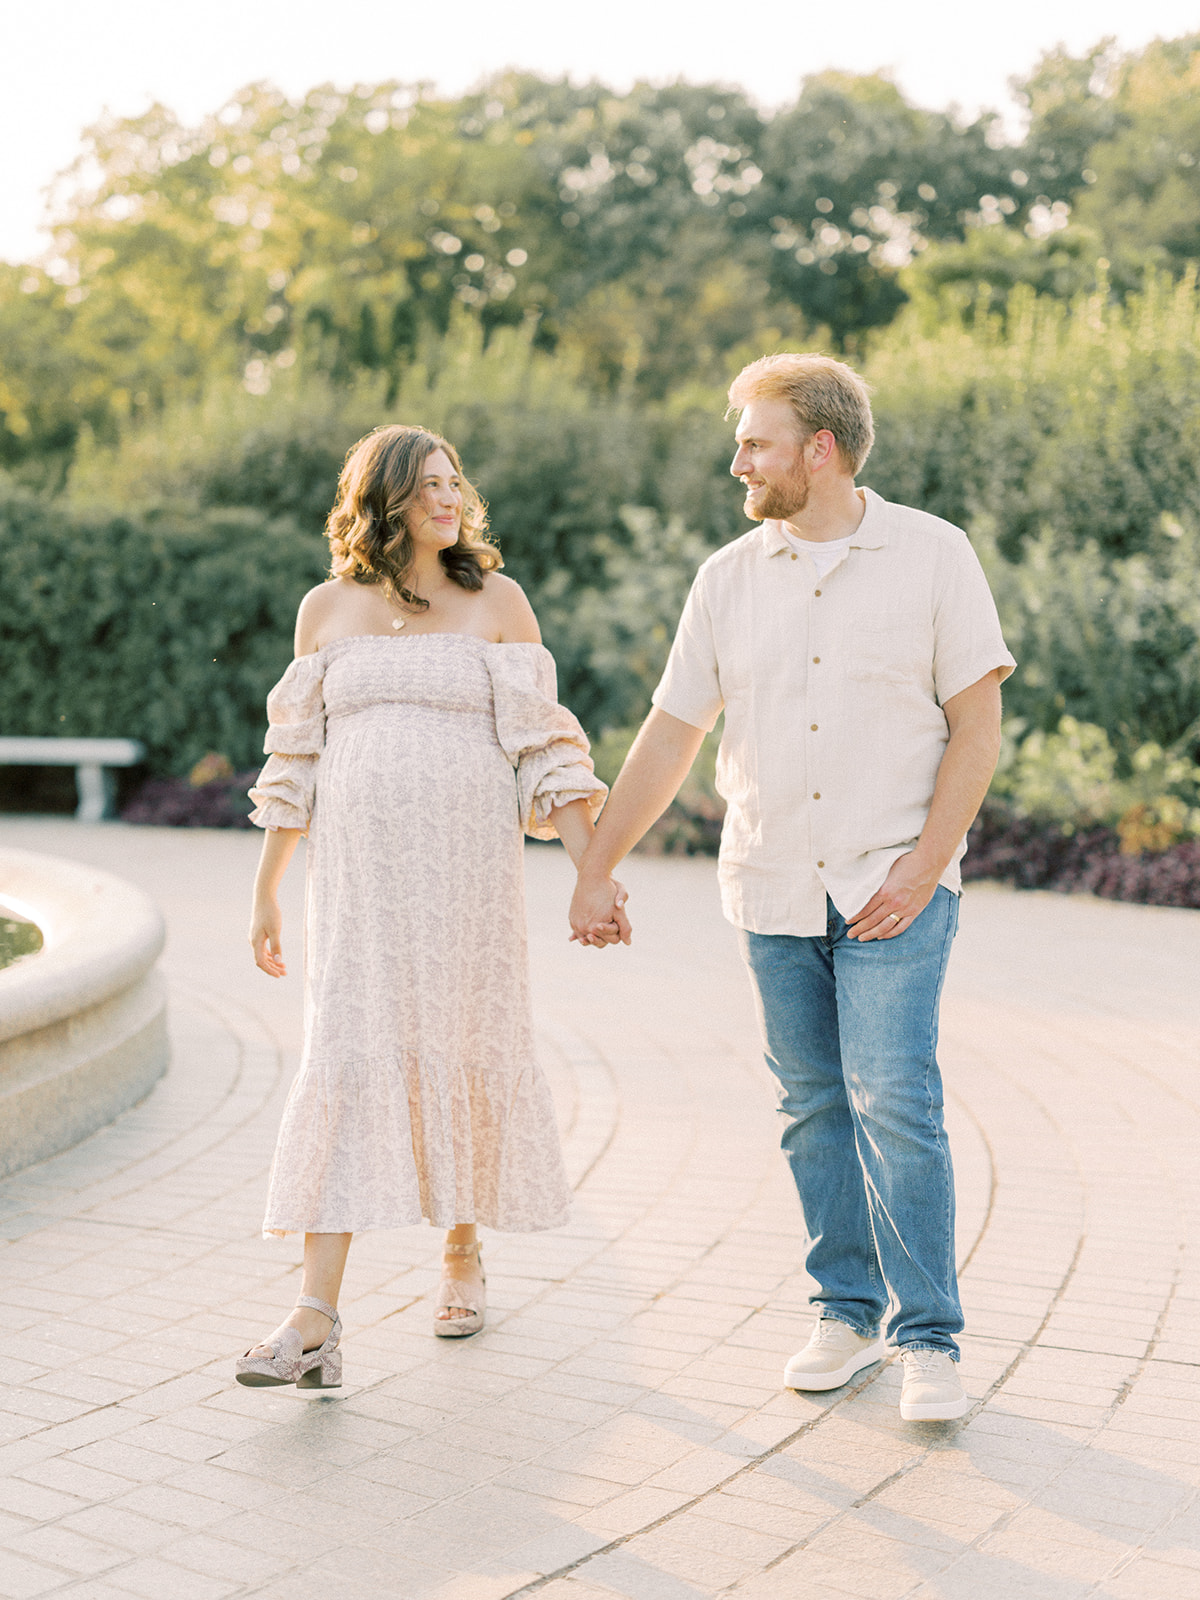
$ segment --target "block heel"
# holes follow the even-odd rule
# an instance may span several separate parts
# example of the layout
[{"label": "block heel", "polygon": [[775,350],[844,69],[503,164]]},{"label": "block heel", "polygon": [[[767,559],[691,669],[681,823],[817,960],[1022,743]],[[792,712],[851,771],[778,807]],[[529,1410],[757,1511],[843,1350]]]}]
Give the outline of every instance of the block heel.
[{"label": "block heel", "polygon": [[317,1363],[310,1367],[296,1379],[296,1389],[317,1389],[336,1388],[342,1386],[342,1353],[335,1349],[323,1355]]},{"label": "block heel", "polygon": [[336,1308],[317,1298],[301,1295],[296,1306],[315,1309],[331,1319],[332,1327],[323,1344],[313,1350],[305,1351],[300,1331],[287,1326],[268,1345],[270,1356],[252,1356],[249,1352],[237,1361],[236,1379],[240,1384],[250,1387],[275,1387],[295,1384],[299,1388],[340,1387],[342,1378],[342,1357],[338,1347],[343,1328]]}]

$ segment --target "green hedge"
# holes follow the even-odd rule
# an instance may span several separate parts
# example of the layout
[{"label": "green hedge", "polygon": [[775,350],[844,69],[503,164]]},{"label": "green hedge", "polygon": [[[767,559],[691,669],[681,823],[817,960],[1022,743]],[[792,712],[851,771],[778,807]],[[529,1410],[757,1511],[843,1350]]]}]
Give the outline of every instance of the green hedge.
[{"label": "green hedge", "polygon": [[[484,348],[477,330],[462,325],[421,351],[391,394],[383,379],[341,388],[292,368],[264,396],[226,387],[126,434],[115,449],[83,449],[64,499],[54,504],[9,490],[0,507],[5,580],[0,600],[6,732],[111,732],[145,738],[157,771],[180,771],[210,748],[241,766],[257,759],[264,692],[288,658],[295,603],[324,570],[320,530],[346,446],[381,420],[419,421],[449,434],[486,497],[509,573],[526,587],[559,663],[561,694],[594,733],[634,726],[645,712],[691,575],[704,554],[743,529],[738,489],[727,476],[732,433],[719,392],[694,388],[649,405],[624,394],[597,400],[573,362],[535,349],[528,330],[503,330]],[[1159,281],[1121,306],[1089,293],[1069,306],[1013,290],[1003,317],[921,298],[879,340],[864,367],[876,390],[877,444],[864,479],[887,497],[931,510],[967,527],[985,559],[1019,667],[1005,698],[1028,732],[1052,733],[1066,714],[1105,730],[1122,774],[1148,741],[1193,758],[1200,731],[1200,295],[1191,279],[1174,286]]]},{"label": "green hedge", "polygon": [[1020,562],[1007,561],[998,553],[991,519],[981,519],[971,531],[995,595],[1008,643],[1020,666],[1005,687],[1005,709],[1031,732],[1053,733],[1064,714],[1104,729],[1125,771],[1135,751],[1149,742],[1187,752],[1200,737],[1200,522],[1163,516],[1143,532],[1143,551],[1122,559],[1107,559],[1095,543],[1076,544],[1051,530],[1027,541]]},{"label": "green hedge", "polygon": [[1200,295],[1193,272],[1177,285],[1159,278],[1121,305],[1100,290],[1067,303],[1037,296],[1024,285],[1013,291],[1004,319],[988,312],[985,285],[976,310],[964,316],[949,294],[916,303],[879,339],[865,368],[875,392],[877,443],[864,476],[884,497],[926,509],[964,527],[986,516],[1005,555],[1018,559],[1027,541],[1052,528],[1064,546],[1093,544],[1102,557],[1125,558],[1155,543],[1162,518],[1200,522]]},{"label": "green hedge", "polygon": [[323,576],[324,542],[287,521],[247,510],[166,510],[136,515],[70,512],[11,486],[0,485],[0,680],[4,687],[1,732],[12,735],[82,735],[132,737],[144,741],[153,770],[182,773],[207,751],[221,751],[238,767],[253,766],[261,757],[265,694],[289,661],[295,612],[301,595]]}]

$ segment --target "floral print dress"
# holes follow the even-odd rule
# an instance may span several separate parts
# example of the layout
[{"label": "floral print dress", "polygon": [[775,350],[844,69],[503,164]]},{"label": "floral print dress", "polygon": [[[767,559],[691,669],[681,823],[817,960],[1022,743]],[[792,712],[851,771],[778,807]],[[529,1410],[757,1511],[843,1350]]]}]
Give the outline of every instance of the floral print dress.
[{"label": "floral print dress", "polygon": [[429,1221],[440,1228],[474,1221],[505,1232],[547,1229],[566,1221],[569,1199],[550,1094],[534,1056],[524,906],[521,832],[552,839],[551,806],[583,797],[598,812],[607,790],[593,774],[586,738],[574,717],[557,702],[553,658],[540,644],[494,644],[468,634],[345,637],[293,662],[269,698],[268,760],[251,794],[258,826],[308,830],[304,1054],[284,1112],[270,1182],[263,1232],[349,1232]]}]

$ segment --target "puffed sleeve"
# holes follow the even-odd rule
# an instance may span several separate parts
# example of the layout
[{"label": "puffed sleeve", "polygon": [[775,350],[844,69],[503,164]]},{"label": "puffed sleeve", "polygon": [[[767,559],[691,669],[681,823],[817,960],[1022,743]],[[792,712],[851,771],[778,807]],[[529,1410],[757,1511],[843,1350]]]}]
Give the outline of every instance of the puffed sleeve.
[{"label": "puffed sleeve", "polygon": [[587,738],[574,715],[557,701],[556,672],[552,655],[541,645],[502,644],[492,646],[488,654],[493,686],[497,737],[516,772],[521,824],[525,832],[536,839],[554,839],[557,835],[551,816],[552,807],[585,798],[594,818],[604,803],[608,787],[595,777]]},{"label": "puffed sleeve", "polygon": [[314,802],[318,761],[324,744],[325,712],[322,687],[323,663],[319,655],[307,655],[294,660],[267,698],[269,726],[264,746],[269,758],[248,796],[256,803],[249,820],[264,829],[308,829]]}]

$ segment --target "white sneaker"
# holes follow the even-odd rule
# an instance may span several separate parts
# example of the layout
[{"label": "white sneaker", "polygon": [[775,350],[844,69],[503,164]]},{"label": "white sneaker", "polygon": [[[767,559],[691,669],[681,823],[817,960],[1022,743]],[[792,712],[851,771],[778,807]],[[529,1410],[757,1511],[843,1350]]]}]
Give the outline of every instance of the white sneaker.
[{"label": "white sneaker", "polygon": [[972,1403],[962,1388],[955,1361],[945,1352],[930,1349],[902,1350],[900,1354],[903,1372],[900,1412],[902,1420],[919,1421],[953,1420],[965,1415]]},{"label": "white sneaker", "polygon": [[786,1387],[803,1391],[824,1391],[838,1388],[849,1381],[858,1371],[882,1359],[885,1353],[885,1341],[877,1334],[864,1338],[846,1324],[833,1318],[822,1317],[817,1321],[806,1347],[790,1359],[785,1368],[784,1381]]}]

